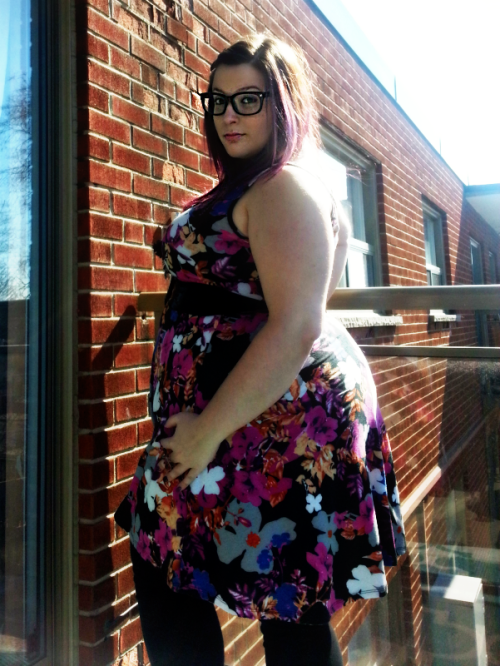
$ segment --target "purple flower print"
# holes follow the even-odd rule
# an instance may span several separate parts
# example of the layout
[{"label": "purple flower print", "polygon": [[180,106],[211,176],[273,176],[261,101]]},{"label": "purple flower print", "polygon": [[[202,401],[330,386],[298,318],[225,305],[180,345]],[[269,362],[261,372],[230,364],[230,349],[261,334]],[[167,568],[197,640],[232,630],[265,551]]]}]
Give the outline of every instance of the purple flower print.
[{"label": "purple flower print", "polygon": [[172,343],[175,333],[175,329],[172,327],[166,331],[165,335],[161,344],[160,359],[160,365],[164,365],[167,363],[169,355],[171,351]]},{"label": "purple flower print", "polygon": [[163,520],[160,520],[160,525],[159,529],[154,531],[154,537],[156,542],[160,548],[160,554],[162,561],[166,558],[168,553],[172,546],[172,531],[166,524]]},{"label": "purple flower print", "polygon": [[[258,430],[252,427],[246,427],[238,431],[233,435],[231,443],[231,456],[237,460],[243,460],[247,455],[247,462],[251,462],[248,458],[248,453],[256,448],[261,441],[262,437]],[[253,460],[256,452],[254,450]]]},{"label": "purple flower print", "polygon": [[182,349],[180,353],[174,355],[171,376],[172,379],[179,377],[185,378],[191,369],[193,365],[193,360],[191,351],[187,349]]},{"label": "purple flower print", "polygon": [[317,406],[308,413],[305,418],[305,421],[307,425],[307,435],[319,445],[322,446],[328,442],[332,442],[335,438],[338,422],[334,419],[327,416],[324,410],[321,406]]},{"label": "purple flower print", "polygon": [[230,263],[231,261],[230,257],[225,257],[220,259],[215,262],[212,268],[212,275],[227,279],[234,278],[235,274],[235,266]]},{"label": "purple flower print", "polygon": [[148,560],[150,557],[150,542],[148,534],[142,530],[140,530],[139,535],[138,541],[136,547],[138,552],[144,560]]},{"label": "purple flower print", "polygon": [[318,543],[315,549],[316,555],[312,553],[306,553],[306,557],[307,561],[312,567],[318,571],[318,584],[321,585],[328,580],[332,576],[333,562],[333,556],[328,554],[326,547],[323,543]]},{"label": "purple flower print", "polygon": [[217,238],[214,244],[214,249],[218,252],[231,255],[236,253],[243,247],[249,247],[249,242],[237,236],[233,233],[224,229],[221,229]]},{"label": "purple flower print", "polygon": [[358,421],[354,420],[350,426],[351,434],[352,436],[350,442],[350,450],[356,455],[360,458],[364,458],[366,455],[366,449],[365,445],[366,433],[367,428]]},{"label": "purple flower print", "polygon": [[333,588],[328,601],[326,605],[328,610],[330,614],[332,614],[343,607],[345,602],[340,599],[336,599],[335,591]]},{"label": "purple flower print", "polygon": [[236,471],[234,477],[235,481],[231,491],[235,498],[245,503],[250,503],[254,506],[259,506],[263,499],[268,500],[270,497],[270,491],[265,487],[266,483],[266,477],[262,473],[256,472],[252,472],[248,473],[243,471]]},{"label": "purple flower print", "polygon": [[353,522],[354,529],[360,534],[370,535],[372,533],[374,526],[374,513],[373,500],[371,495],[367,495],[365,499],[360,502],[360,515]]}]

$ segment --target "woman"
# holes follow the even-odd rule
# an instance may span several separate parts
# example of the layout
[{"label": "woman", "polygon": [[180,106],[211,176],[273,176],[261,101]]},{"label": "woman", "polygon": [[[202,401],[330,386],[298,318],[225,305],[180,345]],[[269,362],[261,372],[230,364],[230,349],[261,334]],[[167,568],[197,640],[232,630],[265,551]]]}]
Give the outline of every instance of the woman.
[{"label": "woman", "polygon": [[350,599],[379,597],[387,593],[383,562],[394,565],[404,546],[392,460],[369,369],[362,354],[340,323],[325,320],[326,305],[342,275],[346,260],[348,228],[337,222],[335,204],[325,183],[314,173],[318,156],[318,124],[312,101],[311,75],[302,53],[273,38],[258,35],[241,41],[222,52],[212,65],[208,91],[202,95],[208,148],[219,175],[219,185],[199,198],[168,226],[160,250],[171,281],[153,358],[150,400],[155,435],[140,460],[128,497],[117,517],[129,532],[138,603],[146,645],[153,666],[180,664],[223,665],[223,644],[214,604],[239,616],[261,620],[267,666],[336,665],[343,663],[329,619]]}]

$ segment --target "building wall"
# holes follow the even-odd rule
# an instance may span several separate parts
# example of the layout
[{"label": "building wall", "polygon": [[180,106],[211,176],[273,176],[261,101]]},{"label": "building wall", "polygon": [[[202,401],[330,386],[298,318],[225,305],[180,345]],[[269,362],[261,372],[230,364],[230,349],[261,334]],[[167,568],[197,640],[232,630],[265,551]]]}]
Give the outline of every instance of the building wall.
[{"label": "building wall", "polygon": [[[78,182],[79,520],[80,664],[101,666],[147,663],[137,616],[133,612],[115,629],[113,623],[135,603],[126,535],[114,523],[111,515],[126,492],[141,449],[152,433],[147,411],[147,395],[154,336],[154,316],[137,312],[138,294],[145,291],[166,291],[166,282],[150,247],[161,226],[192,196],[213,186],[215,180],[203,143],[201,107],[194,91],[206,89],[209,65],[221,49],[247,32],[267,30],[304,47],[317,78],[317,93],[323,125],[355,145],[376,162],[383,285],[426,285],[422,195],[446,214],[445,235],[448,283],[471,283],[469,234],[500,256],[499,238],[463,199],[463,185],[397,107],[304,0],[185,0],[77,0],[78,70]],[[390,360],[374,361],[374,372],[391,433],[403,499],[437,461],[447,371],[442,362],[398,368],[396,375]],[[475,344],[474,314],[465,312],[461,323],[446,327],[429,325],[427,313],[403,312],[404,324],[394,329],[352,330],[358,341],[403,344]],[[263,655],[257,624],[221,614],[228,663],[255,666]],[[347,642],[371,607],[368,601],[344,609],[334,620],[347,661]],[[436,400],[415,412],[416,395],[399,395],[398,372],[419,381],[422,400],[431,384]],[[408,624],[415,624],[413,650],[419,656],[420,626],[410,611],[417,602],[411,597]],[[461,433],[474,413],[474,385],[468,393],[472,405],[457,433]],[[411,553],[404,580],[412,587]]]}]

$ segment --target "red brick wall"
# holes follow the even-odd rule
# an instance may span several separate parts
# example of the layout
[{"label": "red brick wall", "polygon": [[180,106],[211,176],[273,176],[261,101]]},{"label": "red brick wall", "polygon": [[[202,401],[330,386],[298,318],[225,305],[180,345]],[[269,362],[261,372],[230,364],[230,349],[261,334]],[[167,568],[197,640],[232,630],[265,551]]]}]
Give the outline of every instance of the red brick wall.
[{"label": "red brick wall", "polygon": [[[112,513],[125,493],[140,450],[152,432],[145,408],[154,333],[153,314],[143,315],[136,310],[140,291],[165,291],[166,283],[150,249],[154,234],[189,197],[214,185],[213,172],[203,147],[201,107],[193,91],[205,89],[210,63],[220,50],[248,31],[268,29],[277,36],[295,40],[305,49],[318,80],[318,99],[324,124],[349,138],[378,162],[378,200],[384,285],[426,284],[422,213],[422,195],[446,212],[446,248],[449,258],[448,283],[470,283],[469,234],[500,256],[499,239],[462,198],[462,184],[380,88],[302,0],[229,0],[224,3],[214,0],[77,0],[78,70],[78,115],[79,407],[80,626],[81,664],[93,665],[146,663],[138,620],[133,612],[117,630],[107,625],[135,603],[126,536],[113,524]],[[380,369],[381,399],[389,414],[400,416],[392,425],[395,453],[404,495],[417,483],[408,461],[436,449],[440,427],[439,419],[446,374],[442,362],[431,368],[436,400],[418,434],[429,446],[423,450],[412,435],[415,427],[414,401],[397,395],[395,378],[388,377],[390,365]],[[429,329],[425,312],[404,312],[404,325],[393,331],[377,330],[376,340],[395,343],[468,344],[475,342],[475,324],[470,314],[450,329]],[[257,625],[221,614],[229,663],[254,666],[263,656]],[[369,605],[358,603],[336,618],[343,649]],[[431,455],[424,463],[429,470],[435,460]],[[411,380],[415,368],[403,370]]]}]

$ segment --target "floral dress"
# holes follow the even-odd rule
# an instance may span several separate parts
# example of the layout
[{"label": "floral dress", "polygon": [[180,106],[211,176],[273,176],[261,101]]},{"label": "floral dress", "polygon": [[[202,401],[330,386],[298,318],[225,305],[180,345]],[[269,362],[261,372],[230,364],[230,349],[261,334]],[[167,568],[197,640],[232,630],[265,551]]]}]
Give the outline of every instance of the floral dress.
[{"label": "floral dress", "polygon": [[[274,405],[222,441],[214,459],[186,490],[180,490],[177,480],[168,483],[169,459],[159,440],[174,433],[164,425],[168,417],[183,410],[200,414],[268,318],[266,313],[203,316],[173,310],[165,306],[152,361],[150,407],[154,425],[154,437],[141,456],[128,496],[132,516],[130,540],[143,559],[164,570],[167,582],[173,590],[199,596],[241,617],[307,622],[307,611],[319,602],[331,615],[350,599],[381,597],[388,591],[383,565],[396,565],[396,557],[406,550],[390,445],[377,403],[373,379],[363,354],[342,325],[330,317],[292,385]],[[162,242],[165,272],[183,281],[214,285],[247,297],[263,300],[263,294],[248,239],[233,225],[232,210],[246,188],[238,188],[226,200],[201,215],[194,206],[181,214],[168,226]]]}]

